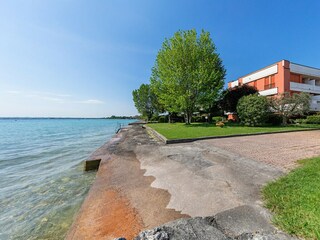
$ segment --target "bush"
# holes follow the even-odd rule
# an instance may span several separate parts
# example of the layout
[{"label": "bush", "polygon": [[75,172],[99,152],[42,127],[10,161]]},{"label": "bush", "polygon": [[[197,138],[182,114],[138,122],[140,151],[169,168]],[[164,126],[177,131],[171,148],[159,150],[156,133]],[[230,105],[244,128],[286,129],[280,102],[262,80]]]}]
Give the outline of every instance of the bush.
[{"label": "bush", "polygon": [[192,118],[192,122],[202,122],[202,117],[200,116],[193,116]]},{"label": "bush", "polygon": [[223,121],[223,117],[219,116],[215,116],[213,117],[212,118],[212,122],[215,123],[220,122],[218,121]]},{"label": "bush", "polygon": [[255,95],[250,95],[242,97],[239,101],[237,107],[237,112],[241,122],[246,125],[251,126],[256,126],[265,123],[266,119],[268,115],[268,102],[266,98],[266,97],[253,94]]},{"label": "bush", "polygon": [[295,119],[294,122],[296,124],[302,124],[306,123],[307,120],[305,119],[297,118],[299,119]]},{"label": "bush", "polygon": [[222,127],[220,128],[224,127],[225,124],[221,121],[217,122],[216,125],[218,127]]},{"label": "bush", "polygon": [[149,121],[154,122],[159,121],[159,116],[155,115],[151,117]]},{"label": "bush", "polygon": [[269,115],[268,115],[266,119],[266,123],[269,124],[276,126],[277,125],[281,125],[282,123],[282,116],[275,114],[271,114]]},{"label": "bush", "polygon": [[158,122],[163,123],[167,123],[168,121],[168,116],[161,116],[158,118]]},{"label": "bush", "polygon": [[318,115],[314,115],[308,116],[305,122],[309,124],[320,124],[320,114],[316,114]]}]

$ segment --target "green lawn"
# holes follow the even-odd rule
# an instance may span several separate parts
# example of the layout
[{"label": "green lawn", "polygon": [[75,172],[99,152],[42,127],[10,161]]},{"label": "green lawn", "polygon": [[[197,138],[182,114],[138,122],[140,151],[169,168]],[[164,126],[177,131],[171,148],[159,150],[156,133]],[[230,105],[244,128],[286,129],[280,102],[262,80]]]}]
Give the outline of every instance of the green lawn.
[{"label": "green lawn", "polygon": [[223,136],[239,134],[249,134],[267,132],[276,132],[294,130],[301,130],[306,128],[304,127],[291,126],[285,127],[278,126],[262,127],[248,127],[235,125],[225,126],[223,128],[217,127],[212,124],[194,123],[190,125],[186,125],[183,123],[176,123],[172,124],[166,123],[156,123],[154,124],[147,124],[152,128],[164,136],[168,139],[193,138],[215,136]]},{"label": "green lawn", "polygon": [[290,172],[287,176],[283,177],[278,180],[267,185],[263,190],[263,194],[265,199],[266,207],[275,213],[274,219],[274,223],[281,228],[291,234],[308,239],[320,239],[320,157],[301,161],[302,166]]}]

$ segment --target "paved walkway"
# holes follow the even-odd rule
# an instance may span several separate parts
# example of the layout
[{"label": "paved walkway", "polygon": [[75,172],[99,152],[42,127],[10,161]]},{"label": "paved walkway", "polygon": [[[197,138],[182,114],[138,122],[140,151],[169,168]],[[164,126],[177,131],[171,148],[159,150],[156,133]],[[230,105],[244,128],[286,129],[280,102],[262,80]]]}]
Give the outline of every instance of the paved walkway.
[{"label": "paved walkway", "polygon": [[297,166],[297,160],[319,156],[320,156],[320,130],[315,131],[298,132],[264,135],[240,137],[220,139],[204,140],[202,143],[208,146],[218,147],[238,155],[271,165],[285,171],[289,170]]},{"label": "paved walkway", "polygon": [[[131,239],[143,230],[152,228],[176,219],[201,216],[220,216],[220,219],[227,219],[231,216],[235,219],[242,219],[248,209],[254,209],[253,213],[266,220],[267,228],[275,230],[271,225],[269,212],[262,207],[260,192],[261,187],[270,181],[282,175],[286,169],[292,168],[296,159],[320,155],[320,131],[292,133],[208,140],[182,144],[166,145],[153,140],[141,126],[134,126],[117,135],[111,142],[103,146],[93,154],[92,158],[102,158],[97,177],[66,239],[113,239],[117,237],[123,237]],[[236,237],[244,231],[235,231]]]},{"label": "paved walkway", "polygon": [[226,210],[244,205],[250,205],[261,206],[260,193],[261,186],[283,174],[282,170],[272,166],[246,158],[222,149],[212,146],[209,142],[197,141],[197,142],[156,146],[139,145],[135,151],[137,158],[141,163],[141,168],[146,170],[145,176],[151,176],[155,178],[151,185],[152,187],[167,190],[171,196],[167,208],[174,209],[192,217],[203,216],[210,216]]}]

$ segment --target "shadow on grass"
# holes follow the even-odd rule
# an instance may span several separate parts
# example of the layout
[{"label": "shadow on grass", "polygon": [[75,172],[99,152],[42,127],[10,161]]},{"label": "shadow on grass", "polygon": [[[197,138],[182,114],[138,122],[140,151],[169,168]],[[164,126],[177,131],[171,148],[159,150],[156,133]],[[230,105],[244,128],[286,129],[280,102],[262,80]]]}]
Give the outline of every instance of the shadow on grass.
[{"label": "shadow on grass", "polygon": [[[318,124],[289,124],[285,126],[281,125],[263,124],[265,125],[259,125],[254,127],[269,128],[284,128],[288,127],[289,128],[293,127],[302,128],[315,128],[320,129],[320,125]],[[187,124],[183,124],[184,127],[191,128],[204,128],[202,127],[216,128],[217,126],[213,123],[192,123],[188,125]],[[229,122],[227,124],[226,122],[224,127],[246,127],[250,128],[252,126],[248,126],[237,123],[233,123]]]},{"label": "shadow on grass", "polygon": [[[212,128],[216,128],[218,127],[214,124],[216,123],[192,123],[188,125],[186,124],[182,125],[189,128],[194,128],[201,127],[199,128],[207,127]],[[225,127],[243,127],[243,126],[237,123],[227,123],[226,122]]]}]

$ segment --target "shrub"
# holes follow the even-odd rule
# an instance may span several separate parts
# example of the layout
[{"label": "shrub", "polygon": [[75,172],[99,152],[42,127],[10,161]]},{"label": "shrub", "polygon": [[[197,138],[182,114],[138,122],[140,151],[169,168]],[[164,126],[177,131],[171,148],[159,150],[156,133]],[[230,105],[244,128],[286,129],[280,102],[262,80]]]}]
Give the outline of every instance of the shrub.
[{"label": "shrub", "polygon": [[275,125],[281,125],[282,123],[282,116],[275,114],[269,114],[266,119],[266,123],[269,124],[277,126]]},{"label": "shrub", "polygon": [[246,125],[251,126],[256,126],[265,123],[266,119],[268,115],[268,102],[266,98],[266,97],[253,94],[255,95],[250,95],[242,97],[239,101],[237,107],[237,112],[241,122]]},{"label": "shrub", "polygon": [[202,122],[202,117],[200,116],[193,116],[192,118],[192,122]]},{"label": "shrub", "polygon": [[299,118],[297,119],[296,120],[295,118],[294,123],[299,124],[307,123],[305,122],[308,120]]},{"label": "shrub", "polygon": [[220,128],[224,127],[225,124],[221,121],[217,122],[216,125],[218,127],[222,127]]},{"label": "shrub", "polygon": [[317,115],[312,115],[307,117],[306,122],[306,123],[311,124],[320,124],[320,114],[315,114]]},{"label": "shrub", "polygon": [[162,123],[167,123],[168,121],[168,117],[166,116],[160,116],[158,119],[159,122]]},{"label": "shrub", "polygon": [[223,121],[223,117],[219,116],[215,116],[213,117],[212,118],[212,122],[215,123],[220,122],[218,121]]},{"label": "shrub", "polygon": [[159,121],[159,116],[155,115],[153,115],[150,119],[149,121],[153,122],[158,121]]}]

